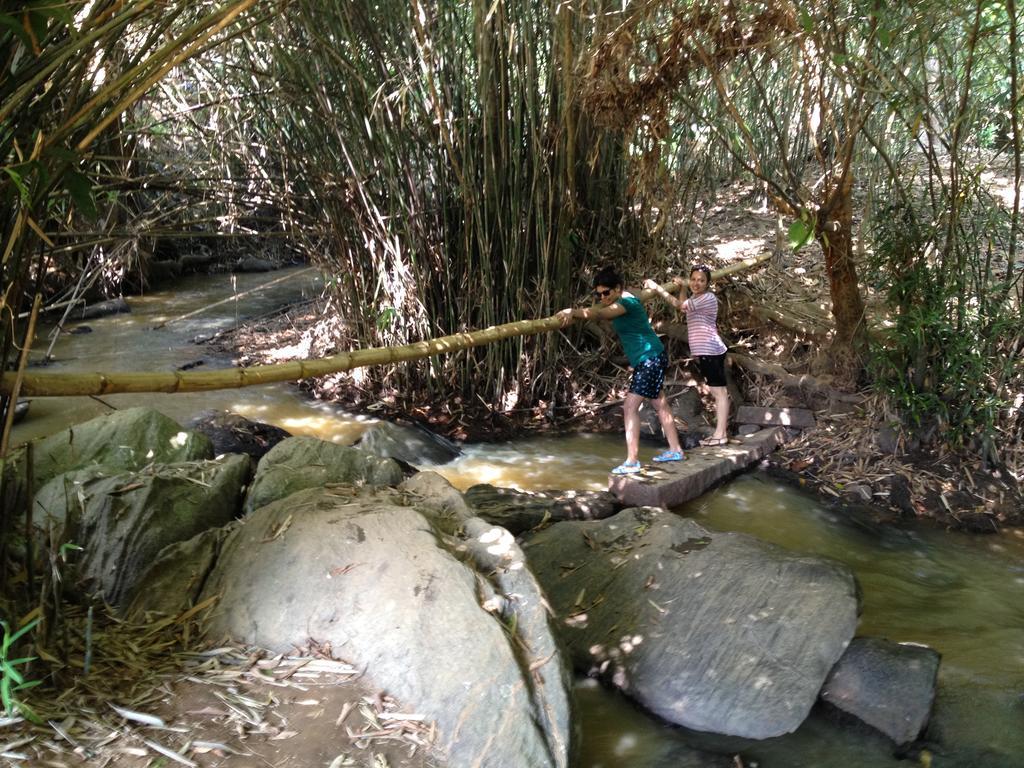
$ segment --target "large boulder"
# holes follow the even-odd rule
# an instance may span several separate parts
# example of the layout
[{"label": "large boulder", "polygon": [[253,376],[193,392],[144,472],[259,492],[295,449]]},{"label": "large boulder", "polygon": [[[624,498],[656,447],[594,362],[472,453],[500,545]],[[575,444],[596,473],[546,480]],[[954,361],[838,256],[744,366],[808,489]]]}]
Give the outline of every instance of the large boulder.
[{"label": "large boulder", "polygon": [[828,673],[853,637],[858,617],[858,592],[855,578],[845,566],[824,559],[795,554],[742,534],[711,532],[694,522],[655,508],[631,508],[603,521],[559,523],[533,536],[524,546],[531,567],[548,594],[562,635],[577,669],[603,677],[643,706],[666,720],[696,730],[757,739],[774,737],[795,730],[807,716]]},{"label": "large boulder", "polygon": [[940,656],[935,650],[924,646],[900,644],[878,638],[855,638],[830,674],[821,692],[823,700],[880,731],[900,745],[915,741],[927,724],[935,697]]},{"label": "large boulder", "polygon": [[125,473],[98,467],[64,474],[50,481],[35,495],[33,511],[36,528],[52,532],[49,541],[72,542],[84,550],[77,563],[77,572],[87,590],[102,596],[105,601],[115,606],[124,604],[130,599],[141,576],[166,546],[189,539],[202,531],[226,524],[240,514],[243,484],[249,473],[249,457],[234,455],[218,460],[168,465],[154,465],[142,471]]},{"label": "large boulder", "polygon": [[195,605],[206,581],[218,559],[222,545],[237,523],[230,523],[222,527],[208,529],[185,541],[177,542],[164,547],[136,582],[131,598],[123,612],[129,619],[144,620],[147,613],[155,613],[170,616],[176,615]]},{"label": "large boulder", "polygon": [[478,483],[465,491],[465,500],[478,516],[491,523],[502,526],[517,535],[543,524],[569,520],[584,520],[605,518],[621,510],[623,506],[613,494],[606,492],[555,491],[541,492],[527,492]]},{"label": "large boulder", "polygon": [[315,646],[366,670],[367,677],[415,711],[433,719],[438,729],[436,747],[450,766],[540,767],[568,765],[570,736],[569,677],[555,643],[543,597],[510,533],[472,517],[462,523],[463,537],[448,536],[415,508],[404,506],[409,494],[390,489],[313,488],[257,509],[229,536],[202,596],[221,595],[211,617],[211,632],[282,653]]},{"label": "large boulder", "polygon": [[187,462],[213,458],[211,441],[198,433],[186,431],[176,422],[154,409],[137,407],[113,412],[93,419],[33,443],[33,476],[36,489],[61,473],[99,465],[115,470],[131,471],[141,469],[149,464]]},{"label": "large boulder", "polygon": [[304,489],[320,487],[329,484],[391,486],[399,484],[405,478],[401,466],[393,460],[377,457],[355,448],[338,445],[311,437],[299,436],[285,439],[276,445],[260,460],[256,474],[246,500],[246,510],[250,511]]},{"label": "large boulder", "polygon": [[457,534],[462,532],[467,521],[475,516],[475,512],[466,502],[463,494],[441,475],[430,471],[421,471],[403,481],[398,487],[410,504],[431,520],[433,525],[446,533]]},{"label": "large boulder", "polygon": [[438,465],[447,463],[461,455],[461,450],[456,444],[415,423],[409,426],[386,422],[379,422],[369,427],[357,443],[360,449],[377,456],[394,458],[415,465]]}]

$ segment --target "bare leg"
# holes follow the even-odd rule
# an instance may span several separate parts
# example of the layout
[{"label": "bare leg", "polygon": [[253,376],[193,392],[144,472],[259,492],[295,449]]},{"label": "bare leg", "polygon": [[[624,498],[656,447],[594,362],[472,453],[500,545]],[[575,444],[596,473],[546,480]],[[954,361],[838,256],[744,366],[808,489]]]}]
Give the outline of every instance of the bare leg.
[{"label": "bare leg", "polygon": [[667,399],[663,392],[658,398],[651,401],[658,415],[662,429],[668,443],[670,450],[675,451],[682,452],[682,448],[679,441],[678,434],[673,415]]},{"label": "bare leg", "polygon": [[728,390],[724,385],[720,387],[710,387],[716,403],[716,428],[713,437],[717,439],[723,439],[727,437],[728,424],[730,404]]},{"label": "bare leg", "polygon": [[638,462],[639,437],[639,408],[644,398],[635,393],[631,392],[626,395],[623,407],[627,452],[627,462]]}]

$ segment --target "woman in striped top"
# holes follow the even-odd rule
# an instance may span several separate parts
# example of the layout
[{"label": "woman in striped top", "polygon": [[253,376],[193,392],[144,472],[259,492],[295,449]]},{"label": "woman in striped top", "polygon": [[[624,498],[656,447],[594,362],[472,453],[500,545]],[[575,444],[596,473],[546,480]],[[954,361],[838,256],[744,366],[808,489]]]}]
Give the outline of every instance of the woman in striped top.
[{"label": "woman in striped top", "polygon": [[[718,333],[716,325],[718,306],[717,298],[709,289],[712,271],[705,264],[692,267],[689,278],[690,298],[685,299],[674,297],[653,280],[646,280],[644,287],[655,291],[671,304],[686,314],[690,353],[697,359],[699,368],[713,394],[716,404],[716,427],[713,435],[701,441],[703,446],[720,446],[728,443],[728,420],[730,404],[725,375],[725,355],[727,348]],[[680,276],[672,280],[681,288],[687,284]]]}]

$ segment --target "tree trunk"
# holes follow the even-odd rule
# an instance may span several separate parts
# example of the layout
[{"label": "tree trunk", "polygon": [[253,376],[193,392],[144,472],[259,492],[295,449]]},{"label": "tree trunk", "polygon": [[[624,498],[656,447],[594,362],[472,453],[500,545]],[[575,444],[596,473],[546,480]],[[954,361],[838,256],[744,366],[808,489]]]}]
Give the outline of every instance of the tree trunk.
[{"label": "tree trunk", "polygon": [[864,303],[860,292],[852,245],[852,209],[849,190],[844,190],[844,183],[833,195],[829,203],[822,207],[816,227],[816,236],[823,250],[836,329],[829,355],[831,365],[837,375],[852,382],[857,379],[862,369],[867,346]]}]

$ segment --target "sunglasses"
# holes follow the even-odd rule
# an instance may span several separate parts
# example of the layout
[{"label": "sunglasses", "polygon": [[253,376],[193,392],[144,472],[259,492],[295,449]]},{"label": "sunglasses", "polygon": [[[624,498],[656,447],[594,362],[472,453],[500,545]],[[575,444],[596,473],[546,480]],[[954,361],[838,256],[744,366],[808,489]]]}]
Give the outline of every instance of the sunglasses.
[{"label": "sunglasses", "polygon": [[604,298],[608,296],[613,292],[610,288],[605,290],[594,290],[593,295],[598,298]]}]

